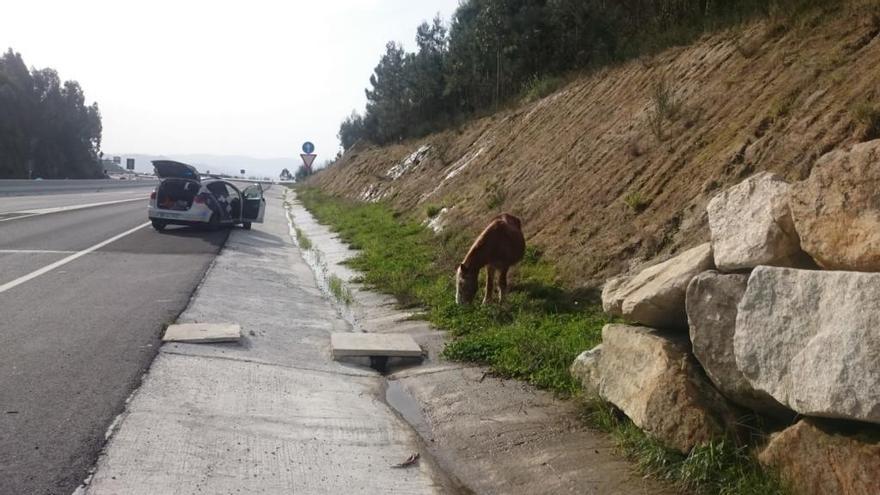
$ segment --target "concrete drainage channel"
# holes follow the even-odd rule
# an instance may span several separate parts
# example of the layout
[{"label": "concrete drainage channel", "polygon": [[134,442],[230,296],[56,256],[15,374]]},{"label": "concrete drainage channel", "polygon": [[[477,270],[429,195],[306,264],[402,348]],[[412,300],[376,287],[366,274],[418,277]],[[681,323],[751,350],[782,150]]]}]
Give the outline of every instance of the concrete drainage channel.
[{"label": "concrete drainage channel", "polygon": [[[677,492],[657,482],[638,476],[627,461],[614,455],[614,444],[608,437],[585,428],[578,418],[577,405],[570,401],[560,401],[550,393],[536,389],[525,383],[493,375],[489,369],[476,365],[445,361],[440,355],[447,339],[446,333],[398,308],[395,298],[366,290],[353,281],[358,275],[343,263],[358,253],[346,246],[326,227],[318,224],[296,199],[292,191],[286,191],[285,202],[290,233],[303,252],[319,285],[355,334],[410,336],[423,349],[423,359],[415,363],[389,357],[379,398],[414,431],[421,451],[447,493],[503,493],[513,495],[564,493],[642,493],[646,495],[665,495]],[[370,366],[368,358],[355,358],[359,365]]]},{"label": "concrete drainage channel", "polygon": [[[352,295],[361,292],[349,282],[358,274],[339,263],[351,257],[354,253],[332,237],[327,239],[311,239],[303,230],[313,231],[320,224],[298,204],[295,205],[290,191],[285,192],[284,203],[291,236],[312,271],[319,289],[329,299],[341,318],[349,324],[354,334],[368,334],[359,317],[360,310],[364,309],[360,300]],[[431,464],[434,472],[443,474],[439,481],[445,492],[463,495],[473,494],[474,492],[445,470],[430,453],[426,439],[431,438],[431,427],[418,401],[396,379],[389,379],[388,374],[420,366],[429,358],[426,351],[419,349],[419,356],[412,355],[412,353],[401,353],[405,355],[393,355],[401,346],[393,344],[391,355],[363,352],[343,353],[333,358],[351,364],[374,368],[382,377],[381,394],[378,399],[390,407],[405,422],[414,430],[421,446],[420,460]],[[337,248],[327,253],[317,246],[327,246],[331,238]],[[388,336],[406,337],[413,344],[418,345],[406,334],[379,334],[379,336]],[[335,342],[331,343],[336,355],[339,348]]]}]

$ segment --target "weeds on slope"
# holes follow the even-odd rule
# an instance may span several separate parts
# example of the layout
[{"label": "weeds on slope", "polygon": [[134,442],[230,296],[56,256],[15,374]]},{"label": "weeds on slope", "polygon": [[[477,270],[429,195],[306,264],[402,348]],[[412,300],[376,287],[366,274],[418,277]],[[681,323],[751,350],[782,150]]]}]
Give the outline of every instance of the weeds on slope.
[{"label": "weeds on slope", "polygon": [[[439,327],[449,330],[455,338],[446,347],[444,355],[450,359],[488,364],[498,375],[522,379],[565,396],[577,393],[579,386],[567,369],[579,352],[598,344],[602,327],[607,321],[593,293],[567,291],[555,282],[555,269],[532,247],[512,276],[512,290],[503,306],[494,305],[462,307],[455,304],[453,275],[455,266],[464,253],[443,244],[443,239],[435,236],[418,223],[401,221],[384,205],[351,202],[328,196],[315,189],[299,187],[297,191],[299,199],[319,221],[331,227],[348,243],[361,249],[349,263],[363,274],[363,280],[367,285],[395,296],[403,306],[424,309],[424,317]],[[466,247],[465,240],[460,240],[457,245]]]}]

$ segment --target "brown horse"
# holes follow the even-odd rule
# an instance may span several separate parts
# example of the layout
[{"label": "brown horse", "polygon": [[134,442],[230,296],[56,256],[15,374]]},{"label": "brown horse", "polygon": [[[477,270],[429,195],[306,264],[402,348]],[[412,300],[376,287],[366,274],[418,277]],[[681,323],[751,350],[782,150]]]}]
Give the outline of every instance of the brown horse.
[{"label": "brown horse", "polygon": [[494,291],[495,277],[496,270],[499,276],[498,285],[498,296],[499,302],[503,301],[508,289],[507,278],[509,268],[520,261],[523,257],[525,249],[525,242],[522,232],[520,219],[512,215],[503,213],[492,220],[475,241],[456,271],[456,303],[461,304],[471,304],[476,294],[479,271],[485,266],[487,270],[487,279],[483,304],[489,302]]}]

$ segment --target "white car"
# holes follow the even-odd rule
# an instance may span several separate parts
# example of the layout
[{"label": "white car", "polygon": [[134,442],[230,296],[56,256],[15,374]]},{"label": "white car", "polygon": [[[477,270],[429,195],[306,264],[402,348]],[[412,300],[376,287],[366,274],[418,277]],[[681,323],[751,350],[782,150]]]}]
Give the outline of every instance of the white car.
[{"label": "white car", "polygon": [[152,161],[157,176],[162,180],[151,194],[148,215],[154,229],[161,232],[169,224],[197,226],[206,225],[215,228],[225,225],[241,225],[246,229],[250,229],[252,223],[262,223],[265,210],[265,200],[262,187],[259,183],[252,184],[241,190],[231,182],[220,179],[202,179],[198,171],[193,166],[179,162],[167,160]]}]

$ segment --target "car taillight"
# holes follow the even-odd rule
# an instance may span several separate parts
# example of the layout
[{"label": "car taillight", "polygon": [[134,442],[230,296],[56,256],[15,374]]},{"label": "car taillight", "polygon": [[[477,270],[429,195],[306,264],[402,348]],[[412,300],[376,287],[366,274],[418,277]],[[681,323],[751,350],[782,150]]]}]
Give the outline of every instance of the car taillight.
[{"label": "car taillight", "polygon": [[206,203],[206,197],[203,195],[200,194],[194,197],[194,203],[198,204],[202,204]]},{"label": "car taillight", "polygon": [[152,193],[151,191],[150,199],[153,200],[151,199],[156,199],[156,193],[154,190]]}]

